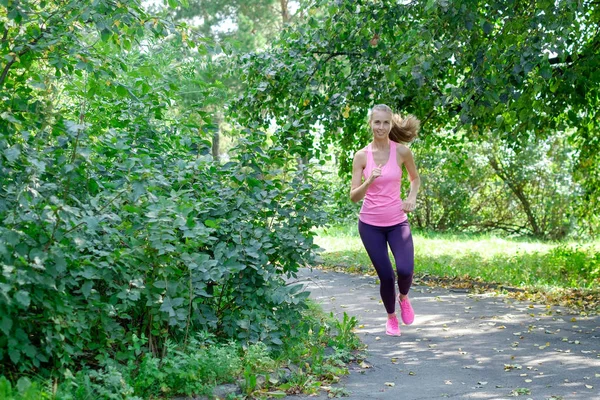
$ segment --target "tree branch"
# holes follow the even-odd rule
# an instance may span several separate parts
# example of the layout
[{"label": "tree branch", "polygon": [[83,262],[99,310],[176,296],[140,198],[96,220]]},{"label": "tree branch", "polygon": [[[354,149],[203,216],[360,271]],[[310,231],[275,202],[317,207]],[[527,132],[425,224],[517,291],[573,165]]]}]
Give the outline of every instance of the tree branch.
[{"label": "tree branch", "polygon": [[362,56],[362,53],[354,52],[337,52],[317,51],[313,51],[312,54],[329,55],[329,57],[324,61],[326,62],[330,59],[334,57],[343,55],[352,56]]},{"label": "tree branch", "polygon": [[27,46],[16,55],[12,57],[12,60],[7,63],[4,68],[0,77],[0,88],[4,87],[3,86],[9,70],[16,61],[18,57],[20,57],[24,55],[30,51],[32,47],[36,45],[37,43],[43,36],[47,32],[43,28],[40,35],[32,40]]}]

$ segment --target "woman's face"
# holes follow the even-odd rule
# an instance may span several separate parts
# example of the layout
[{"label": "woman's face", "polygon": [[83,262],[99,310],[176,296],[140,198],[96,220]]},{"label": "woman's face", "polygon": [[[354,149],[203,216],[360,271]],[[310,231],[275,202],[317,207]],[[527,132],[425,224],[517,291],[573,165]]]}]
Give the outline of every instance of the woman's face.
[{"label": "woman's face", "polygon": [[374,110],[371,116],[371,120],[370,124],[373,134],[375,138],[387,138],[391,129],[391,113],[381,110]]}]

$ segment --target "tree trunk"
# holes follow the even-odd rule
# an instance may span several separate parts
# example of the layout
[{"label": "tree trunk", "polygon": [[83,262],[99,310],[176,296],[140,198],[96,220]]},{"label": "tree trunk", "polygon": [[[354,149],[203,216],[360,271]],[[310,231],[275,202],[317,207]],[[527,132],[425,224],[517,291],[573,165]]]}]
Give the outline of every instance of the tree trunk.
[{"label": "tree trunk", "polygon": [[529,200],[523,191],[522,185],[520,185],[516,182],[507,174],[505,172],[498,162],[493,156],[489,156],[489,163],[496,173],[507,185],[520,202],[526,215],[533,234],[535,237],[542,237],[543,233],[540,229],[535,215],[533,211]]},{"label": "tree trunk", "polygon": [[288,0],[280,0],[281,10],[282,20],[285,25],[289,20],[290,18],[288,6]]},{"label": "tree trunk", "polygon": [[212,155],[215,162],[220,162],[220,154],[219,150],[220,146],[220,133],[222,122],[222,115],[217,112],[215,116],[215,120],[216,128],[215,132],[213,133],[212,142]]},{"label": "tree trunk", "polygon": [[219,130],[218,130],[214,132],[212,139],[212,153],[213,159],[216,163],[220,161],[219,149],[220,139],[220,134]]}]

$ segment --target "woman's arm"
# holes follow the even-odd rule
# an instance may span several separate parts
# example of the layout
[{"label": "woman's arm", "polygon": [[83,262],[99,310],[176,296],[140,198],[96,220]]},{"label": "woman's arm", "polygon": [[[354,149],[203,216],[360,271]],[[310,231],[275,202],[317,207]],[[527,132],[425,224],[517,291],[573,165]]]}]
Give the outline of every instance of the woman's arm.
[{"label": "woman's arm", "polygon": [[370,177],[362,183],[362,177],[363,171],[366,165],[366,152],[360,150],[354,155],[352,170],[352,180],[350,194],[350,201],[357,202],[364,198],[368,188],[373,181],[379,176],[381,175],[381,166],[374,169]]},{"label": "woman's arm", "polygon": [[408,173],[410,181],[410,191],[403,203],[403,210],[406,212],[414,211],[416,207],[417,196],[420,186],[420,179],[412,153],[408,147],[402,145],[397,147],[398,151],[398,159],[402,165],[404,165]]}]

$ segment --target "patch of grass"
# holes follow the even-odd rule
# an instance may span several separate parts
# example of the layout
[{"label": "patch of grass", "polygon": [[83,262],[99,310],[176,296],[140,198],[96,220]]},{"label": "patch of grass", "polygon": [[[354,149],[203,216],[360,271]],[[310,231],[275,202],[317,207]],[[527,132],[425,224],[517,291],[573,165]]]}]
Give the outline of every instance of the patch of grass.
[{"label": "patch of grass", "polygon": [[[583,297],[600,290],[600,241],[583,244],[571,242],[561,243],[542,242],[529,239],[512,239],[489,235],[457,234],[446,234],[423,232],[413,232],[415,247],[415,278],[423,280],[432,279],[488,284],[518,288],[533,292],[555,292],[557,297],[576,293]],[[374,270],[359,237],[356,225],[334,227],[317,230],[316,243],[325,250],[322,252],[323,266],[330,268],[342,268],[351,272],[374,274]],[[595,305],[585,304],[584,308]]]}]

